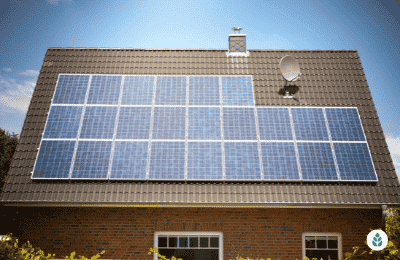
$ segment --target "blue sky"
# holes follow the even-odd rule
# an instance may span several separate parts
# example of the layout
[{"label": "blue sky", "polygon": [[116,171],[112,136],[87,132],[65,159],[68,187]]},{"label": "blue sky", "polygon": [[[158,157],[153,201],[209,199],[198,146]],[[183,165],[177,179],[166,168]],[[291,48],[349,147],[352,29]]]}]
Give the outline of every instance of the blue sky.
[{"label": "blue sky", "polygon": [[354,0],[319,1],[309,0],[298,1],[284,0],[242,1],[166,1],[42,0],[34,1],[26,0],[0,0],[0,128],[13,133],[20,134],[47,47],[104,47],[228,49],[228,35],[233,27],[240,26],[247,37],[247,49],[348,50],[358,50],[370,89],[397,172],[400,177],[400,96],[400,18],[400,0]]}]

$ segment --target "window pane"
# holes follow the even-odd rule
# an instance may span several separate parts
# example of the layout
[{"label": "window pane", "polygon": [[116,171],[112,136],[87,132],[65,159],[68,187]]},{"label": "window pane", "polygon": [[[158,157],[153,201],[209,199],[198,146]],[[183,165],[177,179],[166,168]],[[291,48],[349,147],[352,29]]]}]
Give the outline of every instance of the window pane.
[{"label": "window pane", "polygon": [[315,238],[313,237],[306,237],[306,248],[315,248]]},{"label": "window pane", "polygon": [[327,248],[327,242],[326,237],[320,237],[322,238],[317,238],[317,248]]},{"label": "window pane", "polygon": [[158,247],[167,247],[167,237],[159,237],[158,240]]},{"label": "window pane", "polygon": [[177,247],[177,237],[169,237],[169,246],[167,247]]},{"label": "window pane", "polygon": [[[159,249],[159,252],[161,255],[166,257],[166,259],[171,259],[173,255],[176,258],[180,258],[184,260],[195,260],[199,259],[204,260],[218,260],[218,258],[219,254],[218,249]],[[160,256],[158,259],[161,260]]]},{"label": "window pane", "polygon": [[200,240],[200,247],[205,248],[203,247],[208,247],[209,242],[209,238],[207,237],[201,237]]},{"label": "window pane", "polygon": [[328,248],[333,249],[337,249],[338,247],[338,243],[337,239],[335,240],[328,240]]},{"label": "window pane", "polygon": [[188,238],[186,237],[179,237],[179,247],[188,247]]},{"label": "window pane", "polygon": [[198,237],[190,237],[190,247],[198,247],[198,241],[199,243],[198,238]]},{"label": "window pane", "polygon": [[210,240],[210,247],[219,247],[219,241],[218,239],[220,238],[216,237],[211,237]]},{"label": "window pane", "polygon": [[306,256],[311,259],[313,258],[317,258],[319,260],[322,258],[324,260],[338,260],[338,250],[306,250]]}]

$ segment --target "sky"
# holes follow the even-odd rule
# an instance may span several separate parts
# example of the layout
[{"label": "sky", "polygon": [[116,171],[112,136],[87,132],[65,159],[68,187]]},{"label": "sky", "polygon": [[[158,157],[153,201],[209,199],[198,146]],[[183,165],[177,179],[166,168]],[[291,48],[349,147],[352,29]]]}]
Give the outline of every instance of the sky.
[{"label": "sky", "polygon": [[400,89],[397,85],[400,81],[400,0],[340,0],[330,1],[304,0],[218,1],[129,1],[115,0],[111,1],[99,0],[0,0],[0,127],[7,132],[20,135],[26,114],[47,48],[52,47],[105,47],[219,49],[228,49],[228,34],[233,33],[231,27],[242,27],[246,37],[247,49],[326,50],[357,50],[360,57],[367,80],[397,173],[400,179],[400,96]]}]

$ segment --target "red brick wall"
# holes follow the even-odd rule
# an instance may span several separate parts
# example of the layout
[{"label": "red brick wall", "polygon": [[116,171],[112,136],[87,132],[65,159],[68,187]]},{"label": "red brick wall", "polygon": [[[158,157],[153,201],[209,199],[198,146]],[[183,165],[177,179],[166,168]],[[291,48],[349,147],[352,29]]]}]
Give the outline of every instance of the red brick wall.
[{"label": "red brick wall", "polygon": [[106,249],[106,253],[101,258],[112,259],[153,259],[152,255],[148,255],[149,248],[153,247],[154,231],[217,231],[223,233],[224,260],[235,259],[238,253],[243,257],[281,259],[302,259],[302,244],[301,240],[303,232],[342,232],[343,246],[343,253],[352,251],[352,246],[362,246],[367,249],[364,243],[370,228],[375,229],[381,226],[381,210],[339,209],[288,209],[258,208],[254,209],[238,208],[24,208],[19,225],[20,232],[12,232],[23,241],[29,240],[34,247],[39,247],[46,253],[56,254],[56,258],[61,258],[76,250],[76,256],[82,255],[90,257]]}]

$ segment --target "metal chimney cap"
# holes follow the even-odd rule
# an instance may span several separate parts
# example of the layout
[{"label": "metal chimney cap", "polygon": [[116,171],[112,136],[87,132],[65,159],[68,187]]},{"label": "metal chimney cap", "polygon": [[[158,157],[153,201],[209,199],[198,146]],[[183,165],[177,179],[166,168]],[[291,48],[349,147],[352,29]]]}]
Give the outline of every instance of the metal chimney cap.
[{"label": "metal chimney cap", "polygon": [[233,27],[232,30],[236,33],[238,30],[239,32],[240,34],[240,30],[244,29],[240,27]]}]

